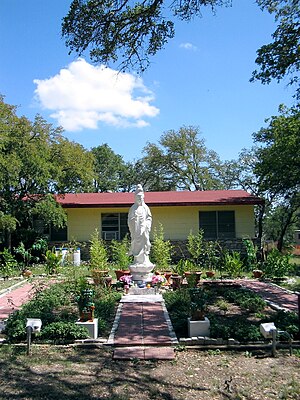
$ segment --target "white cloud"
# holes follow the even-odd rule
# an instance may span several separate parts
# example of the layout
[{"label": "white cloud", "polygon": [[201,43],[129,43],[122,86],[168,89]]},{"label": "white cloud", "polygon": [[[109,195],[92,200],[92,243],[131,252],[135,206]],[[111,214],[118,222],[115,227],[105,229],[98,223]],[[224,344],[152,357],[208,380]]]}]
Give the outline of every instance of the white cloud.
[{"label": "white cloud", "polygon": [[61,69],[59,73],[53,77],[44,80],[34,79],[36,86],[35,95],[43,108],[53,111],[51,117],[57,120],[59,125],[70,132],[87,128],[96,130],[99,122],[121,127],[143,127],[150,124],[144,119],[155,117],[159,112],[158,108],[150,104],[154,99],[153,93],[145,87],[142,79],[128,73],[122,73],[103,66],[93,66],[82,59],[78,59],[70,64],[67,68]]},{"label": "white cloud", "polygon": [[185,43],[180,44],[180,46],[179,47],[184,49],[187,50],[191,50],[196,51],[197,49],[197,47],[191,43],[187,42]]}]

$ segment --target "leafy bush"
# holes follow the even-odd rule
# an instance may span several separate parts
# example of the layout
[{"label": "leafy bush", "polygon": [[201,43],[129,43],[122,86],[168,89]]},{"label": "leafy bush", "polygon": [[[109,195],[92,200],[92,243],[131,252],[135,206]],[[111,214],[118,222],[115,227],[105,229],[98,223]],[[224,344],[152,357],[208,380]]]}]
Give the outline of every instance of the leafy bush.
[{"label": "leafy bush", "polygon": [[62,258],[62,254],[56,254],[54,250],[47,250],[45,256],[46,266],[45,264],[46,273],[50,275],[58,273],[59,267],[61,266]]},{"label": "leafy bush", "polygon": [[20,271],[18,269],[18,264],[16,260],[9,250],[6,248],[1,252],[0,253],[0,273],[2,277],[5,277],[12,276],[17,269],[19,274]]},{"label": "leafy bush", "polygon": [[117,305],[122,295],[120,292],[112,291],[108,288],[102,287],[97,287],[95,296],[94,300],[95,306],[95,318],[98,318],[98,328],[99,334],[103,335],[109,333],[110,328],[114,318]]},{"label": "leafy bush", "polygon": [[231,252],[233,253],[225,252],[224,257],[224,264],[225,272],[229,274],[232,277],[236,277],[241,276],[241,275],[243,271],[243,262],[240,257],[240,253],[235,251]]},{"label": "leafy bush", "polygon": [[276,315],[271,317],[270,321],[267,320],[263,322],[274,322],[275,326],[280,330],[283,330],[294,336],[299,332],[299,320],[297,314],[292,312],[288,312],[283,310],[279,310]]},{"label": "leafy bush", "polygon": [[182,336],[183,337],[187,335],[187,318],[190,317],[190,296],[188,290],[184,289],[180,289],[182,290],[170,291],[163,294],[166,306],[168,310],[171,321],[174,329],[178,337]]},{"label": "leafy bush", "polygon": [[99,233],[97,229],[95,229],[95,230],[91,236],[90,244],[90,268],[93,269],[97,269],[106,270],[108,267],[108,259],[107,250],[105,244],[103,240],[99,238]]},{"label": "leafy bush", "polygon": [[154,230],[151,251],[151,258],[152,262],[156,265],[156,269],[165,270],[169,268],[171,261],[171,256],[172,246],[169,240],[164,240],[164,232],[162,224],[159,224],[159,228]]},{"label": "leafy bush", "polygon": [[254,244],[252,240],[250,239],[243,239],[243,243],[245,247],[246,251],[246,257],[245,261],[246,265],[248,271],[252,269],[256,268],[257,262],[257,255],[256,257],[257,251],[257,246],[254,246]]},{"label": "leafy bush", "polygon": [[282,278],[287,275],[292,269],[293,268],[290,262],[290,255],[285,255],[281,253],[276,249],[272,249],[268,254],[266,259],[262,266],[262,268],[265,277],[274,278]]},{"label": "leafy bush", "polygon": [[84,339],[88,337],[88,332],[85,327],[76,325],[74,322],[53,322],[46,326],[41,332],[41,338],[47,340],[51,340],[57,343],[65,343],[72,342],[77,339]]},{"label": "leafy bush", "polygon": [[113,264],[117,267],[122,269],[126,269],[130,264],[132,261],[132,256],[128,255],[130,245],[129,241],[128,236],[125,236],[122,241],[112,240],[110,245],[111,257]]}]

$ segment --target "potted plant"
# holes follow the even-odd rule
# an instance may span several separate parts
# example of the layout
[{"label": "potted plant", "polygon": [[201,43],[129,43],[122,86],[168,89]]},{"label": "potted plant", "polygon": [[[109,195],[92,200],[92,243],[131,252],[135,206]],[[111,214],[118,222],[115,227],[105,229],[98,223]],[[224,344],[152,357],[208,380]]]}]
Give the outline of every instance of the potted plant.
[{"label": "potted plant", "polygon": [[99,238],[99,233],[96,228],[91,237],[90,244],[91,242],[90,249],[90,267],[92,276],[94,280],[95,285],[104,284],[110,276],[108,273],[108,259],[107,252],[104,241]]},{"label": "potted plant", "polygon": [[78,305],[79,311],[79,317],[80,322],[93,321],[94,319],[94,315],[95,305],[93,301],[94,291],[91,289],[86,288],[82,290],[79,296],[75,297]]},{"label": "potted plant", "polygon": [[130,275],[130,271],[128,268],[132,261],[132,256],[127,255],[129,252],[130,242],[127,235],[120,241],[114,239],[111,241],[110,248],[111,257],[113,266],[117,281],[119,280],[121,276],[126,275]]},{"label": "potted plant", "polygon": [[199,283],[202,272],[203,271],[200,271],[197,265],[191,260],[188,259],[183,261],[185,261],[185,269],[184,274],[189,288],[190,287],[196,287],[198,284]]},{"label": "potted plant", "polygon": [[258,279],[262,277],[263,275],[263,271],[259,269],[255,269],[252,271],[253,277]]},{"label": "potted plant", "polygon": [[210,321],[205,315],[207,308],[207,295],[203,288],[194,288],[189,290],[190,298],[190,312],[191,316],[188,320],[188,331],[189,337],[200,336],[210,336]]}]

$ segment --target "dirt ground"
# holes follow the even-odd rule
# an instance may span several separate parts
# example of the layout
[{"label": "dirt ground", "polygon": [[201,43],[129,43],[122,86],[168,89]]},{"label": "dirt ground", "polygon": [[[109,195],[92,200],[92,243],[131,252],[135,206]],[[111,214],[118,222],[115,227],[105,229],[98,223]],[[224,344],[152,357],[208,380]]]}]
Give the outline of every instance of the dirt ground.
[{"label": "dirt ground", "polygon": [[295,354],[290,356],[285,352],[280,352],[276,358],[270,357],[268,353],[237,353],[231,352],[186,350],[177,352],[175,361],[113,361],[110,348],[80,348],[72,346],[32,346],[32,355],[28,357],[24,346],[5,346],[0,346],[0,399],[43,399],[76,400],[97,399],[130,400],[166,399],[170,400],[233,399],[261,400],[272,399],[300,399],[300,358],[299,350],[295,350]]}]

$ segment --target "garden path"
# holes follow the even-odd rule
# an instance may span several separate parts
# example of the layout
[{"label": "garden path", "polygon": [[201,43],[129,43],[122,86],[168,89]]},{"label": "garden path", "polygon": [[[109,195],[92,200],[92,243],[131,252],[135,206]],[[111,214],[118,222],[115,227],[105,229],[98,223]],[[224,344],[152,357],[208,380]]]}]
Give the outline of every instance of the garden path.
[{"label": "garden path", "polygon": [[131,295],[123,296],[116,317],[113,329],[108,341],[108,344],[115,346],[113,357],[115,359],[150,359],[171,360],[175,358],[174,347],[178,342],[168,315],[162,296],[157,294],[152,295]]},{"label": "garden path", "polygon": [[258,280],[243,279],[238,281],[245,287],[252,290],[260,295],[266,300],[277,308],[280,308],[285,310],[292,311],[298,313],[298,295],[290,291],[284,289],[276,285],[271,283]]},{"label": "garden path", "polygon": [[0,296],[0,320],[4,320],[8,318],[11,313],[18,309],[26,302],[32,297],[32,293],[33,285],[30,283],[25,283],[25,284],[16,288],[12,290],[8,290]]}]

